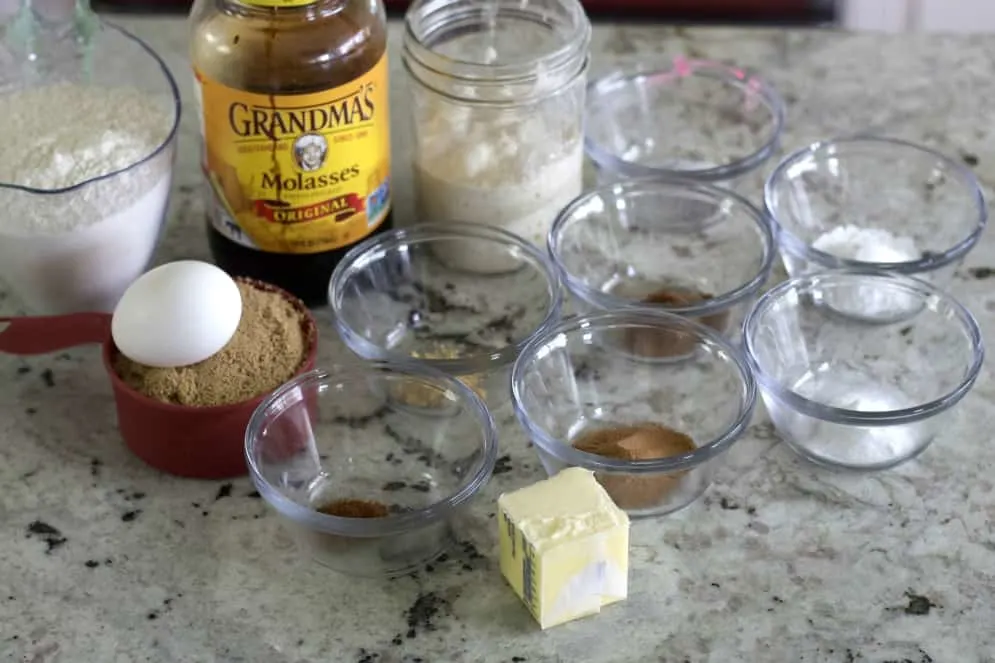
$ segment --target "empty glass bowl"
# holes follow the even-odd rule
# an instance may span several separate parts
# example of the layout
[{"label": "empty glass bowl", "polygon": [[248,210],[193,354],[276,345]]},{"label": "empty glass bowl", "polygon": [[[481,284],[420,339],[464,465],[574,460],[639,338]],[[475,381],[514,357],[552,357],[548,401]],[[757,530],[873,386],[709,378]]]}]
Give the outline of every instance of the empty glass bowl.
[{"label": "empty glass bowl", "polygon": [[741,196],[712,185],[685,180],[636,179],[602,186],[579,197],[561,212],[549,234],[548,249],[563,282],[583,310],[609,310],[623,308],[654,308],[693,318],[721,332],[739,332],[744,315],[769,276],[774,260],[774,239],[764,215]]},{"label": "empty glass bowl", "polygon": [[372,364],[307,373],[286,384],[261,403],[250,420],[245,437],[246,458],[255,487],[293,533],[305,555],[337,571],[362,576],[399,575],[415,570],[444,552],[453,541],[454,516],[489,480],[496,460],[497,440],[492,420],[481,400],[459,381],[427,367]]},{"label": "empty glass bowl", "polygon": [[[635,517],[665,514],[686,506],[706,490],[723,454],[742,435],[751,418],[756,398],[756,386],[741,353],[713,330],[676,315],[652,311],[617,311],[567,319],[533,339],[515,362],[512,378],[512,399],[517,418],[531,440],[548,475],[573,465],[592,470],[619,506]],[[591,445],[593,435],[615,435],[623,426],[637,429],[605,454],[575,448],[596,449],[605,445]],[[660,425],[672,431],[661,435]]]},{"label": "empty glass bowl", "polygon": [[787,156],[770,175],[765,186],[765,204],[772,219],[786,270],[791,277],[812,272],[842,269],[873,269],[916,276],[941,286],[947,284],[959,264],[980,238],[988,219],[985,200],[977,179],[965,165],[925,147],[893,139],[862,137],[817,143]]},{"label": "empty glass bowl", "polygon": [[[744,337],[746,353],[772,421],[787,443],[805,458],[827,466],[859,470],[879,470],[895,466],[920,454],[946,425],[953,406],[970,391],[980,371],[984,356],[983,342],[977,322],[962,305],[927,282],[898,275],[832,271],[795,278],[778,285],[762,297],[745,322]],[[869,296],[917,301],[917,314],[896,323],[870,324],[836,312],[837,299],[852,297],[856,289]]]},{"label": "empty glass bowl", "polygon": [[614,72],[592,82],[588,88],[585,143],[587,153],[604,179],[639,176],[684,176],[707,181],[729,181],[760,167],[776,150],[784,121],[784,106],[776,92],[760,78],[742,69],[713,62],[677,57],[668,68]]},{"label": "empty glass bowl", "polygon": [[558,275],[545,253],[514,234],[484,225],[463,223],[455,224],[424,224],[390,231],[366,241],[351,250],[334,271],[328,291],[336,328],[347,346],[362,359],[401,361],[417,360],[460,378],[481,395],[494,408],[508,401],[508,381],[511,365],[529,339],[558,318],[561,299]]}]

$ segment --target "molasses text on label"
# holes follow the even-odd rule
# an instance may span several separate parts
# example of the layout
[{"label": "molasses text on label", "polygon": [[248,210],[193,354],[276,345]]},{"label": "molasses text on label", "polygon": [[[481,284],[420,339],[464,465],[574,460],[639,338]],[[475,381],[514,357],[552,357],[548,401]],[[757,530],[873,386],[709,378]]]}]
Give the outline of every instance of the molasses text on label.
[{"label": "molasses text on label", "polygon": [[367,83],[355,93],[319,105],[300,107],[270,107],[259,105],[250,105],[240,101],[229,104],[228,116],[230,128],[235,135],[242,138],[266,138],[270,140],[277,140],[307,133],[322,133],[371,121],[377,108],[374,102],[375,84]]},{"label": "molasses text on label", "polygon": [[358,163],[338,171],[316,175],[305,175],[301,173],[286,176],[265,172],[261,174],[260,187],[269,190],[288,192],[295,191],[309,191],[337,185],[349,181],[360,174],[360,168]]}]

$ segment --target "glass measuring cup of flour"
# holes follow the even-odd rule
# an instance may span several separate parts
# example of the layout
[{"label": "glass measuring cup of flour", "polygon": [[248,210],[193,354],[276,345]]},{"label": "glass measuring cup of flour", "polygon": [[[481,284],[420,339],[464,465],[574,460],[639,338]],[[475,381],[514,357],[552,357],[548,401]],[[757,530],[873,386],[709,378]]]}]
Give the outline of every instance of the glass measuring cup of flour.
[{"label": "glass measuring cup of flour", "polygon": [[413,178],[418,220],[436,223],[473,222],[499,227],[541,246],[557,212],[583,190],[583,112],[591,26],[578,0],[415,0],[406,13],[402,58],[410,79]]},{"label": "glass measuring cup of flour", "polygon": [[121,29],[101,22],[84,0],[57,0],[45,3],[24,1],[6,29],[0,60],[4,60],[5,79],[0,91],[0,111],[6,119],[0,133],[6,156],[0,167],[0,277],[31,312],[44,314],[111,310],[126,288],[147,268],[159,239],[169,198],[180,109],[178,87],[161,58],[145,43]]},{"label": "glass measuring cup of flour", "polygon": [[[765,188],[765,204],[775,229],[784,266],[790,276],[829,270],[871,270],[913,276],[942,287],[950,281],[957,268],[979,240],[987,224],[987,209],[982,189],[972,171],[958,161],[926,147],[894,139],[863,137],[818,142],[786,157],[769,176]],[[872,298],[870,292],[855,290],[849,295],[851,314],[871,320],[902,312],[904,298],[884,297]]]},{"label": "glass measuring cup of flour", "polygon": [[744,69],[715,62],[678,56],[667,67],[645,66],[611,72],[591,82],[587,94],[585,146],[602,182],[634,177],[680,177],[737,187],[748,174],[757,173],[756,187],[763,185],[759,170],[777,149],[784,122],[784,105],[776,91],[760,77]]}]

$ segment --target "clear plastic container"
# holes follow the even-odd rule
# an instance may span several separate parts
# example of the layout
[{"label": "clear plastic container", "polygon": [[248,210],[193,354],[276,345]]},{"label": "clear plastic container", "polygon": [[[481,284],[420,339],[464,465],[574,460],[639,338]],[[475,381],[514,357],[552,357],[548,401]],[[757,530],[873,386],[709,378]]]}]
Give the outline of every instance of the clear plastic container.
[{"label": "clear plastic container", "polygon": [[[249,423],[245,438],[246,456],[253,482],[297,540],[304,555],[334,570],[360,576],[400,575],[413,571],[441,555],[453,542],[457,513],[488,483],[497,457],[497,438],[491,418],[478,396],[460,382],[428,367],[368,364],[306,373],[279,389],[259,406]],[[328,514],[362,513],[365,507],[367,518]]]},{"label": "clear plastic container", "polygon": [[582,195],[563,210],[550,233],[548,247],[563,282],[580,311],[646,308],[663,310],[691,318],[730,336],[738,336],[744,316],[770,275],[775,257],[774,240],[765,215],[742,196],[721,188],[688,180],[637,179],[601,186]]},{"label": "clear plastic container", "polygon": [[[32,137],[40,155],[50,154],[32,167],[25,161],[15,179],[5,181],[0,176],[0,276],[30,312],[54,315],[82,311],[111,311],[123,292],[147,267],[160,237],[170,191],[180,110],[179,89],[162,59],[145,43],[120,28],[101,22],[89,9],[88,3],[69,0],[42,5],[24,3],[5,33],[6,83],[0,91],[0,106],[16,110],[27,96],[47,100],[44,122],[52,131]],[[59,164],[75,169],[81,154],[64,148],[74,126],[90,135],[94,129],[104,132],[102,148],[114,141],[127,141],[132,119],[141,135],[156,137],[132,161],[109,170],[90,167],[86,176],[64,187],[44,184]],[[113,112],[131,114],[108,122],[106,126],[93,127],[90,105],[120,103]]]},{"label": "clear plastic container", "polygon": [[[329,285],[329,301],[338,333],[348,347],[362,359],[424,363],[464,380],[497,411],[509,403],[509,377],[512,363],[532,336],[554,324],[560,315],[561,293],[556,272],[545,253],[510,233],[478,224],[421,224],[410,228],[396,229],[358,245],[338,266]],[[486,274],[464,270],[468,261],[489,268]]]},{"label": "clear plastic container", "polygon": [[776,91],[757,75],[739,67],[679,56],[666,68],[641,67],[613,72],[591,82],[587,96],[586,151],[598,169],[599,180],[608,181],[631,177],[683,177],[697,180],[738,185],[745,175],[761,168],[777,149],[784,122],[784,105]]},{"label": "clear plastic container", "polygon": [[478,222],[507,230],[541,246],[557,212],[582,191],[583,177],[583,114],[591,27],[578,0],[416,0],[406,13],[402,59],[411,81],[411,103],[407,112],[412,119],[414,190],[419,220],[430,222]]},{"label": "clear plastic container", "polygon": [[[986,226],[988,213],[983,191],[973,172],[961,163],[924,146],[887,138],[861,137],[819,142],[785,157],[768,178],[765,189],[765,205],[774,224],[785,269],[792,276],[829,270],[868,269],[914,276],[942,287],[949,283],[958,266],[978,242]],[[857,259],[863,253],[871,259]]]},{"label": "clear plastic container", "polygon": [[[522,352],[512,371],[512,393],[515,412],[549,476],[570,465],[592,470],[617,503],[633,517],[662,515],[685,507],[707,490],[725,452],[742,436],[751,419],[756,400],[756,386],[742,353],[710,328],[666,312],[628,310],[571,318],[535,337]],[[690,436],[694,449],[660,458],[637,460],[606,457],[572,447],[578,436],[594,429],[657,424]]]},{"label": "clear plastic container", "polygon": [[[744,324],[744,343],[748,360],[773,423],[788,444],[803,457],[825,466],[854,470],[880,470],[892,467],[919,455],[948,425],[954,407],[972,388],[984,363],[984,343],[976,320],[959,302],[926,282],[903,276],[877,273],[829,272],[798,277],[778,285],[761,298]],[[841,303],[856,299],[865,302],[868,298],[898,301],[916,314],[896,321],[872,324],[839,311]]]}]

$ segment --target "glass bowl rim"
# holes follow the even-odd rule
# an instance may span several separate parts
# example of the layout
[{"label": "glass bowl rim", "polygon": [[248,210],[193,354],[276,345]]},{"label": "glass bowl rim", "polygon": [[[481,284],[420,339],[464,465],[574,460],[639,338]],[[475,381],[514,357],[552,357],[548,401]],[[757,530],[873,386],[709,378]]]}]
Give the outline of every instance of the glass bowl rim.
[{"label": "glass bowl rim", "polygon": [[[458,379],[430,367],[409,363],[367,362],[358,366],[335,365],[330,369],[313,369],[292,379],[266,397],[255,409],[246,428],[244,440],[244,453],[251,480],[262,497],[282,516],[312,530],[352,538],[372,538],[388,536],[416,530],[448,517],[457,509],[477,495],[490,479],[497,459],[498,443],[497,432],[492,416],[478,395]],[[464,478],[460,486],[442,499],[426,507],[408,512],[372,519],[347,518],[320,513],[289,498],[264,478],[255,457],[259,435],[263,425],[283,412],[271,412],[292,392],[300,387],[319,385],[350,376],[366,376],[372,373],[389,374],[418,378],[444,387],[452,392],[477,420],[480,427],[482,455],[477,472]]]},{"label": "glass bowl rim", "polygon": [[99,181],[111,179],[154,159],[171,145],[177,136],[181,120],[182,102],[177,83],[162,57],[149,45],[143,40],[122,27],[98,17],[97,22],[101,29],[107,29],[119,33],[122,37],[135,43],[150,56],[159,66],[165,78],[173,99],[173,120],[171,128],[161,144],[145,156],[129,165],[105,174],[99,175],[66,187],[50,189],[40,188],[0,181],[0,190],[5,189],[15,190],[37,195],[56,195],[69,193],[81,189]]},{"label": "glass bowl rim", "polygon": [[[985,352],[983,337],[978,322],[968,309],[955,298],[936,286],[915,277],[876,270],[845,270],[820,272],[787,279],[770,290],[759,299],[743,322],[743,345],[746,359],[760,389],[766,394],[789,406],[795,412],[831,423],[858,426],[886,426],[912,423],[927,419],[952,407],[970,391],[978,377],[984,362]],[[970,341],[972,358],[960,383],[946,394],[915,406],[896,410],[868,412],[829,406],[801,396],[765,371],[755,353],[754,336],[763,316],[789,292],[807,291],[823,283],[839,285],[864,281],[869,279],[893,287],[899,287],[921,299],[936,298],[951,309],[961,330]]]},{"label": "glass bowl rim", "polygon": [[[937,150],[915,143],[895,138],[876,136],[852,136],[814,142],[789,154],[782,159],[767,178],[764,185],[764,209],[775,231],[779,249],[795,257],[818,264],[822,269],[849,270],[873,269],[908,275],[913,275],[938,269],[962,259],[979,241],[987,225],[988,212],[984,193],[979,181],[971,169]],[[873,263],[841,258],[813,247],[781,223],[775,210],[775,190],[787,177],[787,170],[806,159],[820,160],[827,150],[853,148],[861,145],[928,158],[941,163],[954,174],[976,209],[977,219],[970,233],[964,238],[943,252],[899,263]]]},{"label": "glass bowl rim", "polygon": [[[369,238],[353,247],[336,266],[329,283],[328,298],[335,327],[345,344],[356,354],[365,359],[402,363],[411,361],[432,366],[450,374],[463,375],[486,372],[512,363],[533,336],[540,333],[559,319],[563,296],[558,272],[547,254],[523,238],[506,230],[478,223],[461,222],[457,223],[421,223],[391,230]],[[419,358],[389,350],[368,340],[343,319],[340,313],[343,296],[342,288],[351,278],[387,253],[405,245],[455,239],[484,240],[516,248],[532,263],[533,269],[545,277],[549,301],[545,317],[531,332],[515,343],[489,353],[478,353],[455,359]]]},{"label": "glass bowl rim", "polygon": [[[646,310],[618,310],[566,318],[542,334],[535,336],[519,357],[512,370],[511,385],[513,409],[520,425],[539,449],[569,466],[582,467],[589,470],[640,475],[649,474],[669,474],[690,470],[723,453],[744,434],[750,424],[757,400],[757,386],[742,351],[711,328],[678,315],[662,311]],[[572,334],[582,330],[600,330],[620,328],[649,327],[659,329],[678,329],[692,333],[699,339],[723,352],[727,359],[723,363],[734,366],[739,376],[740,397],[739,412],[732,424],[719,435],[688,453],[650,460],[625,460],[613,459],[575,449],[569,443],[557,439],[533,421],[528,410],[522,403],[522,386],[526,373],[536,354],[558,336]]]},{"label": "glass bowl rim", "polygon": [[665,67],[654,65],[637,65],[633,67],[615,69],[588,82],[585,118],[589,113],[594,99],[598,99],[606,89],[632,85],[634,81],[658,76],[676,74],[682,77],[701,77],[715,79],[738,89],[753,88],[753,92],[758,93],[770,115],[770,130],[761,145],[752,152],[717,166],[697,169],[678,169],[650,166],[622,158],[606,145],[592,138],[589,132],[584,133],[585,150],[592,161],[600,168],[633,176],[667,175],[677,177],[690,177],[705,181],[720,181],[733,178],[757,167],[774,154],[784,128],[786,109],[780,94],[760,75],[748,68],[729,65],[717,61],[677,56]]},{"label": "glass bowl rim", "polygon": [[[728,189],[685,178],[655,177],[630,179],[603,185],[584,192],[559,212],[547,235],[547,250],[563,284],[569,292],[587,304],[602,310],[627,309],[654,310],[695,317],[705,316],[724,311],[755,295],[769,279],[777,255],[776,242],[766,214],[742,196]],[[715,202],[730,200],[747,215],[761,235],[762,258],[760,267],[752,277],[735,288],[698,304],[675,306],[643,303],[605,293],[585,284],[565,266],[559,251],[560,241],[564,231],[579,221],[574,215],[577,209],[595,197],[610,194],[617,198],[645,190],[667,192],[680,195],[688,191],[694,191]]]}]

